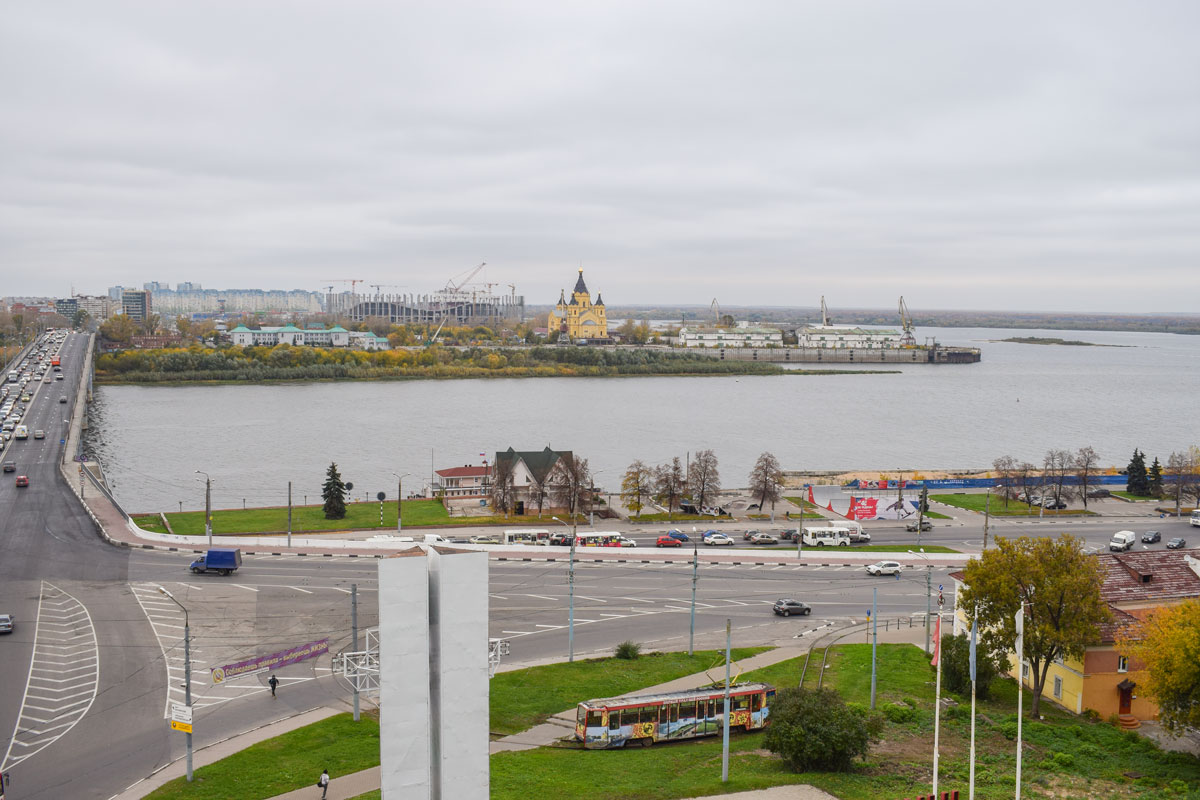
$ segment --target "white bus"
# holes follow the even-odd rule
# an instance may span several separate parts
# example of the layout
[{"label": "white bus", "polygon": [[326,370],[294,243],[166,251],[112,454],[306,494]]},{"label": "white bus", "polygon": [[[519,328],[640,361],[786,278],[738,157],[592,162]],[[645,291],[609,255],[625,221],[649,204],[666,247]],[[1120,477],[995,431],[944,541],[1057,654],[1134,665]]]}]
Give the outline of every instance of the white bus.
[{"label": "white bus", "polygon": [[822,527],[803,527],[802,532],[802,544],[808,546],[850,546],[850,528],[835,526],[824,526]]},{"label": "white bus", "polygon": [[1190,526],[1196,527],[1200,527],[1200,508],[1197,508],[1192,511],[1189,522],[1190,522]]},{"label": "white bus", "polygon": [[508,545],[549,545],[550,531],[546,529],[509,529],[504,531],[503,536],[503,544]]}]

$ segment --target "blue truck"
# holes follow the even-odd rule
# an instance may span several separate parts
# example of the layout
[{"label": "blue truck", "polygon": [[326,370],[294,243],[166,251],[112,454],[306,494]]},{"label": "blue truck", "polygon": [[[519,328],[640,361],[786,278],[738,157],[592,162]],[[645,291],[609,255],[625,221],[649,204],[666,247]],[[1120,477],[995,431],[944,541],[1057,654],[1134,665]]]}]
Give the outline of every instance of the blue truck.
[{"label": "blue truck", "polygon": [[207,572],[217,572],[222,575],[228,575],[238,569],[241,565],[242,561],[240,549],[236,548],[212,548],[191,563],[189,569],[194,573],[199,574]]}]

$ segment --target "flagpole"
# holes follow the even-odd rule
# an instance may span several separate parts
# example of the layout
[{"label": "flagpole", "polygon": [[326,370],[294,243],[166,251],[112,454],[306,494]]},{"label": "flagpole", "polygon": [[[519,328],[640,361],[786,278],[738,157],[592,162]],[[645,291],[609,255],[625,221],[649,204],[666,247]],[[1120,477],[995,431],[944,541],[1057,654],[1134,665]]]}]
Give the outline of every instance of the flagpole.
[{"label": "flagpole", "polygon": [[975,782],[975,743],[976,721],[976,682],[977,674],[976,651],[976,636],[977,626],[973,619],[970,644],[971,707],[971,720],[969,758],[970,758],[968,800],[974,800]]},{"label": "flagpole", "polygon": [[1016,637],[1018,661],[1018,700],[1016,768],[1015,789],[1015,800],[1020,800],[1021,796],[1022,768],[1022,737],[1023,703],[1022,693],[1023,687],[1023,651],[1024,603],[1016,614]]},{"label": "flagpole", "polygon": [[932,795],[936,798],[938,794],[939,750],[940,716],[940,696],[942,672],[940,647],[941,643],[941,633],[942,615],[939,607],[936,624],[936,642],[934,647],[936,671],[935,709],[935,720],[934,741]]}]

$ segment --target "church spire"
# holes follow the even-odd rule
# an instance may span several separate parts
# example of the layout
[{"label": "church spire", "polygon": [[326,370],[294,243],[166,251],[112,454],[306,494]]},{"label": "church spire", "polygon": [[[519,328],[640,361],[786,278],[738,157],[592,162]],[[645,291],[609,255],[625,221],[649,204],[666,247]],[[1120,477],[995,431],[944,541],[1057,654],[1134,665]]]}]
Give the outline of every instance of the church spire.
[{"label": "church spire", "polygon": [[581,266],[579,269],[579,276],[573,292],[577,294],[579,293],[588,294],[589,293],[583,278],[583,271]]}]

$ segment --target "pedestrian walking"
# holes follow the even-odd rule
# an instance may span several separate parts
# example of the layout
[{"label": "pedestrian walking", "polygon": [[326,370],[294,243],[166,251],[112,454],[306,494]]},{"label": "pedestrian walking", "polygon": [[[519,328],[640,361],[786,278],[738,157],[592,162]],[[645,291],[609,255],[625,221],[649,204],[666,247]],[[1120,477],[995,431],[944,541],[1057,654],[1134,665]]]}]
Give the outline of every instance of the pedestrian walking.
[{"label": "pedestrian walking", "polygon": [[317,784],[318,787],[322,789],[322,800],[325,800],[330,778],[327,767],[322,772]]},{"label": "pedestrian walking", "polygon": [[279,682],[277,678],[274,674],[271,674],[269,678],[268,683],[271,691],[272,697],[276,697],[276,689]]}]

